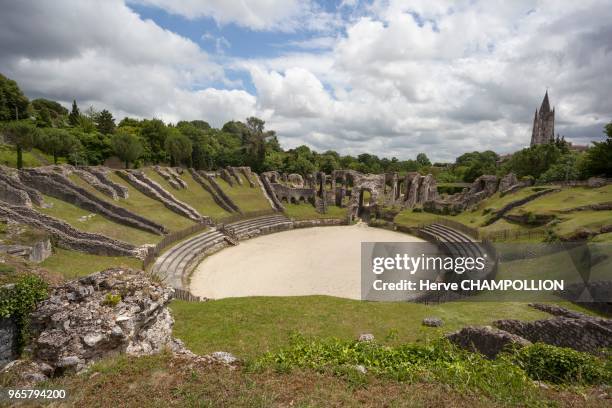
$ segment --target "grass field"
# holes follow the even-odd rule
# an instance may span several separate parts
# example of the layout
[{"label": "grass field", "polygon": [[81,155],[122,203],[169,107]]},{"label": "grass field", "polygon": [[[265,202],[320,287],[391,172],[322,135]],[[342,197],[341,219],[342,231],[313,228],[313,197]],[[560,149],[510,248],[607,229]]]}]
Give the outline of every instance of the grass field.
[{"label": "grass field", "polygon": [[156,243],[163,237],[142,230],[119,224],[106,218],[99,214],[96,214],[82,222],[79,218],[93,214],[67,202],[48,196],[43,196],[46,202],[53,205],[49,208],[42,207],[38,208],[39,211],[67,222],[74,227],[82,231],[98,233],[112,238],[128,242],[137,245],[148,243]]},{"label": "grass field", "polygon": [[134,188],[128,183],[115,174],[109,172],[108,177],[115,182],[126,187],[128,190],[129,197],[126,199],[121,199],[115,202],[116,204],[143,216],[164,226],[171,231],[177,231],[188,227],[194,224],[193,221],[174,212],[164,206],[161,202],[148,197]]},{"label": "grass field", "polygon": [[[597,230],[602,226],[612,223],[612,211],[577,211],[566,213],[562,211],[585,205],[600,203],[612,202],[612,185],[595,189],[580,187],[565,188],[558,192],[551,193],[538,198],[510,211],[511,215],[522,215],[528,213],[546,215],[553,215],[558,219],[549,228],[561,237],[567,237],[580,228],[584,228]],[[484,234],[505,230],[514,231],[527,231],[539,227],[532,225],[515,223],[501,219],[492,224],[485,227],[483,225],[493,212],[512,202],[529,196],[544,188],[558,188],[554,186],[538,186],[522,189],[517,192],[500,197],[498,193],[479,203],[474,209],[466,211],[454,216],[443,215],[405,210],[399,213],[394,220],[396,224],[409,227],[431,222],[440,217],[456,221],[477,229]]]},{"label": "grass field", "polygon": [[[53,163],[53,158],[37,149],[33,149],[30,151],[23,151],[23,167],[32,167],[41,166],[46,164]],[[16,167],[17,158],[17,154],[14,146],[4,144],[0,144],[0,164],[10,167]],[[45,163],[40,158],[44,159]]]},{"label": "grass field", "polygon": [[186,170],[181,177],[187,183],[188,188],[179,190],[175,189],[152,168],[144,169],[145,174],[150,178],[161,185],[164,189],[172,194],[177,199],[186,203],[194,208],[202,215],[209,216],[216,219],[230,214],[215,203],[211,195],[200,186]]},{"label": "grass field", "polygon": [[346,218],[347,213],[347,209],[335,206],[328,206],[326,214],[322,214],[316,211],[315,207],[309,203],[299,204],[284,203],[285,212],[288,217],[298,220],[309,219],[316,219],[335,218],[342,219]]},{"label": "grass field", "polygon": [[137,358],[124,355],[98,362],[83,374],[57,378],[42,384],[47,389],[66,389],[69,396],[69,401],[54,403],[54,406],[89,407],[120,406],[131,407],[186,407],[382,407],[441,407],[468,408],[516,406],[594,407],[605,406],[605,401],[598,397],[602,392],[602,387],[518,387],[514,384],[500,381],[495,391],[508,396],[506,400],[461,385],[459,380],[465,373],[457,370],[456,384],[450,385],[452,377],[445,383],[434,382],[424,377],[413,381],[401,382],[369,375],[356,377],[348,372],[343,376],[337,373],[304,369],[295,369],[291,371],[256,370],[240,367],[232,370],[218,365],[192,364],[174,357],[169,353]]},{"label": "grass field", "polygon": [[[269,350],[274,350],[286,344],[291,333],[298,332],[308,336],[335,337],[350,339],[356,338],[362,333],[372,333],[379,340],[387,338],[393,344],[431,339],[469,324],[488,324],[497,319],[510,318],[532,320],[549,316],[530,307],[526,303],[498,302],[456,302],[433,305],[406,303],[367,302],[323,296],[301,297],[264,297],[230,298],[200,303],[173,301],[171,307],[176,320],[174,334],[184,341],[195,353],[208,353],[218,350],[228,351],[244,358],[251,358]],[[441,317],[445,323],[442,328],[430,328],[421,325],[422,319],[429,316]],[[563,304],[572,309],[576,306]]]},{"label": "grass field", "polygon": [[60,273],[65,279],[73,279],[113,267],[127,267],[137,269],[142,269],[142,261],[136,258],[124,257],[115,257],[94,255],[76,251],[67,250],[59,248],[54,248],[54,252],[52,256],[43,261],[40,266],[53,272]]},{"label": "grass field", "polygon": [[259,211],[272,209],[268,200],[267,200],[258,184],[256,182],[255,187],[251,188],[245,179],[242,186],[235,182],[233,187],[221,178],[217,177],[216,180],[220,187],[236,204],[244,212]]}]

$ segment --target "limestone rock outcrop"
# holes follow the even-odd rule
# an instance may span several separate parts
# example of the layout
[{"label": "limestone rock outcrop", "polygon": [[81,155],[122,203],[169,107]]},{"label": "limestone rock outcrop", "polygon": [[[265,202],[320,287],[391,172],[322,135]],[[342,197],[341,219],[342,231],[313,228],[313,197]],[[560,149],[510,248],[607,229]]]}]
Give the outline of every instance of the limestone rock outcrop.
[{"label": "limestone rock outcrop", "polygon": [[532,343],[519,336],[505,331],[488,326],[479,327],[469,326],[458,331],[451,333],[446,336],[448,340],[462,348],[471,351],[480,353],[489,358],[495,358],[499,353],[512,347],[523,347]]},{"label": "limestone rock outcrop", "polygon": [[126,353],[132,355],[144,355],[157,353],[168,347],[174,347],[172,332],[173,319],[167,307],[174,290],[152,281],[140,271],[125,269],[111,269],[73,281],[53,289],[48,299],[42,302],[32,315],[32,330],[33,334],[32,359],[37,362],[42,362],[52,367],[53,373],[58,374],[68,371],[80,371],[97,360],[120,353]]}]

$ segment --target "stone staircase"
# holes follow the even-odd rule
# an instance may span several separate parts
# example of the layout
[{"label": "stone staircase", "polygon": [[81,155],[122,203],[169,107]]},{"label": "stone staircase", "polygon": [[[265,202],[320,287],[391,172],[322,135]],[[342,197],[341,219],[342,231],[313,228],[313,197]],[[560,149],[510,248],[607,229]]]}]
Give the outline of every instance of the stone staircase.
[{"label": "stone staircase", "polygon": [[293,228],[293,222],[285,216],[281,214],[267,216],[244,220],[225,225],[224,228],[228,233],[240,240],[251,238],[256,236],[285,230]]},{"label": "stone staircase", "polygon": [[[440,224],[433,223],[420,229],[420,234],[428,237],[437,242],[440,248],[453,258],[476,258],[481,257],[485,259],[485,270],[479,270],[475,268],[466,270],[464,273],[460,274],[453,272],[449,272],[443,277],[444,282],[460,282],[467,279],[476,281],[479,280],[489,279],[494,271],[494,261],[490,257],[483,245],[464,233],[450,227]],[[454,300],[463,297],[467,294],[460,291],[455,293],[450,292],[442,293],[433,293],[425,296],[421,301],[445,301]]]},{"label": "stone staircase", "polygon": [[227,246],[227,236],[218,230],[212,229],[183,241],[174,246],[159,256],[151,268],[151,272],[163,279],[165,283],[175,288],[183,289],[187,289],[186,280],[192,267],[193,268],[206,256]]}]

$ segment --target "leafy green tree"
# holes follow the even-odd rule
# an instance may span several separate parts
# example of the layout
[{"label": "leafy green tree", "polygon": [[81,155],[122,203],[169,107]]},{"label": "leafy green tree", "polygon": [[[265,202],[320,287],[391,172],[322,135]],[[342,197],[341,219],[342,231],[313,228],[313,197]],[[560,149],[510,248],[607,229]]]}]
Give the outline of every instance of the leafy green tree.
[{"label": "leafy green tree", "polygon": [[336,170],[340,168],[340,166],[336,157],[332,155],[326,154],[325,154],[321,156],[319,163],[319,170],[329,174]]},{"label": "leafy green tree", "polygon": [[431,166],[431,162],[425,153],[419,153],[416,158],[416,161],[420,168],[421,167],[427,167]]},{"label": "leafy green tree", "polygon": [[37,144],[39,135],[38,129],[30,123],[23,121],[13,121],[5,124],[2,129],[6,141],[11,144],[15,145],[17,156],[17,168],[20,169],[23,167],[23,150],[29,150]]},{"label": "leafy green tree", "polygon": [[77,105],[76,100],[73,100],[72,107],[70,112],[68,118],[70,125],[75,126],[75,127],[80,125],[80,118],[81,116],[80,111]]},{"label": "leafy green tree", "polygon": [[182,162],[187,161],[191,158],[192,150],[192,144],[191,140],[176,129],[172,129],[165,141],[165,149],[170,156],[172,166],[180,165]]},{"label": "leafy green tree", "polygon": [[116,128],[115,121],[112,115],[108,110],[104,109],[97,115],[96,120],[96,125],[99,132],[103,134],[112,134]]},{"label": "leafy green tree", "polygon": [[552,165],[540,176],[539,180],[543,182],[566,181],[579,179],[580,173],[578,166],[579,160],[578,161],[579,155],[574,153],[567,153],[569,154],[562,155],[556,163]]},{"label": "leafy green tree", "polygon": [[606,140],[602,142],[593,142],[593,146],[586,151],[584,159],[580,164],[580,170],[583,177],[600,176],[612,177],[612,122],[605,125],[604,132],[606,135]]},{"label": "leafy green tree", "polygon": [[58,102],[42,98],[32,100],[31,104],[33,113],[39,127],[57,127],[62,125],[69,111],[60,104]]},{"label": "leafy green tree", "polygon": [[275,131],[265,131],[265,121],[255,117],[249,117],[246,121],[246,133],[243,142],[244,147],[247,157],[248,164],[257,172],[261,172],[263,169],[263,164],[265,159],[266,149],[266,143],[267,139],[275,136]]},{"label": "leafy green tree", "polygon": [[130,164],[138,159],[143,152],[143,147],[141,141],[137,136],[126,133],[117,133],[112,137],[111,142],[114,152],[125,164],[125,168],[128,169]]},{"label": "leafy green tree", "polygon": [[68,156],[81,148],[81,145],[78,139],[71,133],[64,129],[49,128],[42,131],[39,143],[41,150],[53,156],[54,162],[57,165],[59,156]]},{"label": "leafy green tree", "polygon": [[0,74],[0,121],[7,121],[23,119],[28,119],[28,107],[29,103],[28,98],[24,95],[16,82]]},{"label": "leafy green tree", "polygon": [[519,178],[529,176],[533,177],[537,179],[553,165],[557,163],[562,155],[560,149],[553,143],[548,144],[536,145],[521,150],[513,154],[509,160],[502,166],[502,173],[506,174],[513,171]]},{"label": "leafy green tree", "polygon": [[145,150],[145,157],[155,163],[159,163],[166,160],[167,153],[165,150],[165,141],[170,132],[169,128],[164,123],[164,122],[158,119],[154,119],[150,120],[143,120],[140,126],[140,136],[146,141]]}]

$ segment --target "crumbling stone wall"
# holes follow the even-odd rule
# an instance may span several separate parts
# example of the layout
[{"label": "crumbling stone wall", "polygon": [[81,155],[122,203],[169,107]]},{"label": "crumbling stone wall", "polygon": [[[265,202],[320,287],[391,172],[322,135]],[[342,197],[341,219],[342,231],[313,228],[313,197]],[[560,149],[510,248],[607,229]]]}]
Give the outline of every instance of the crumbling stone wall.
[{"label": "crumbling stone wall", "polygon": [[161,235],[166,231],[164,227],[158,224],[132,212],[122,207],[117,206],[99,198],[85,189],[80,187],[73,183],[63,175],[47,169],[23,169],[19,174],[21,180],[28,185],[35,188],[43,193],[70,203],[92,212],[100,214],[120,224],[125,225]]},{"label": "crumbling stone wall", "polygon": [[75,174],[77,174],[81,179],[100,192],[113,199],[118,201],[119,197],[115,190],[109,186],[100,182],[98,178],[92,174],[84,170],[79,169],[75,169]]},{"label": "crumbling stone wall", "polygon": [[247,181],[249,185],[252,189],[256,187],[254,182],[253,179],[254,178],[250,167],[246,166],[242,166],[240,167],[234,167],[234,169],[238,170],[244,177]]},{"label": "crumbling stone wall", "polygon": [[242,212],[238,206],[223,190],[217,182],[215,178],[204,172],[199,173],[209,182],[216,195],[221,198],[222,201],[226,203],[226,204],[232,211],[241,213]]},{"label": "crumbling stone wall", "polygon": [[219,173],[222,180],[223,179],[225,181],[232,187],[234,186],[234,180],[233,180],[231,175],[227,169],[223,168],[224,169],[221,169]]},{"label": "crumbling stone wall", "polygon": [[206,191],[211,195],[215,203],[228,212],[233,212],[238,211],[233,208],[212,188],[206,181],[203,176],[198,173],[197,171],[191,168],[189,170],[194,180]]},{"label": "crumbling stone wall", "polygon": [[186,182],[175,172],[173,168],[168,167],[154,166],[154,171],[167,181],[173,188],[178,190],[187,188]]},{"label": "crumbling stone wall", "polygon": [[[25,193],[28,197],[27,199],[23,198],[22,201],[26,206],[33,204],[41,207],[44,203],[42,195],[36,190],[27,186],[20,181],[18,177],[18,171],[14,169],[11,169],[5,166],[0,166],[0,183],[6,184],[6,195],[8,200],[12,199],[8,195],[11,191],[11,188]],[[16,204],[19,201],[15,201]]]},{"label": "crumbling stone wall", "polygon": [[17,351],[16,347],[18,338],[18,332],[17,327],[13,319],[9,318],[0,318],[0,368],[4,367],[7,364],[17,358]]},{"label": "crumbling stone wall", "polygon": [[111,171],[110,169],[101,167],[88,167],[84,169],[96,177],[102,184],[106,185],[114,190],[119,197],[125,199],[129,198],[129,191],[126,187],[111,180],[108,176],[108,172]]},{"label": "crumbling stone wall", "polygon": [[33,209],[21,206],[14,206],[0,203],[0,217],[6,218],[24,224],[29,225],[49,233],[57,245],[64,248],[100,255],[113,256],[134,256],[142,258],[146,255],[145,250],[124,242],[112,239],[102,235],[98,234],[81,231],[60,220],[41,213]]},{"label": "crumbling stone wall", "polygon": [[142,176],[138,177],[136,172],[121,170],[116,172],[118,175],[129,183],[140,192],[151,198],[160,202],[169,209],[174,212],[185,217],[199,221],[201,217],[196,217],[193,213],[182,206],[178,200],[168,198],[168,196],[173,197],[168,193],[164,194],[160,191],[164,191],[160,186],[159,189],[153,187],[153,184],[143,180],[150,180]]},{"label": "crumbling stone wall", "polygon": [[238,170],[234,167],[228,166],[227,169],[230,174],[235,180],[238,184],[238,185],[242,186],[243,184],[243,182],[241,178]]},{"label": "crumbling stone wall", "polygon": [[274,190],[276,196],[280,201],[296,203],[305,202],[314,202],[315,190],[311,188],[295,188],[291,187],[278,183],[271,183],[271,185]]},{"label": "crumbling stone wall", "polygon": [[481,201],[493,195],[498,191],[499,179],[493,175],[482,175],[475,180],[471,185],[462,192],[454,195],[446,200],[435,199],[425,202],[424,207],[426,211],[437,213],[454,214],[461,212],[472,207]]},{"label": "crumbling stone wall", "polygon": [[255,176],[263,192],[265,197],[267,198],[271,205],[271,207],[278,211],[284,211],[285,209],[282,203],[278,198],[275,193],[274,189],[266,173],[262,173],[259,177],[256,173]]}]

